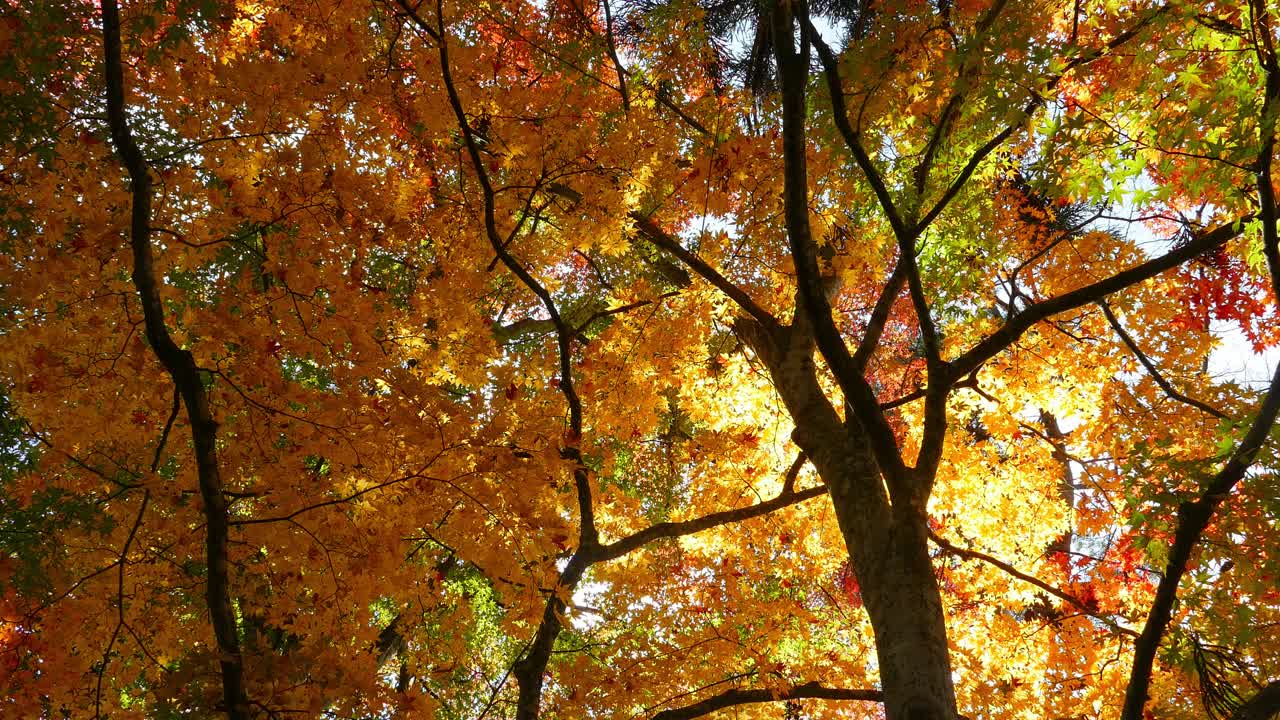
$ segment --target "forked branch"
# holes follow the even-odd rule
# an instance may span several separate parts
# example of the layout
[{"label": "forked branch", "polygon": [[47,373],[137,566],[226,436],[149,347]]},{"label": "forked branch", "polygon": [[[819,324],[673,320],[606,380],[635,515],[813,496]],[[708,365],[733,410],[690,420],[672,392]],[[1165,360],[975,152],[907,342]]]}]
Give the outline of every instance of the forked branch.
[{"label": "forked branch", "polygon": [[556,585],[567,593],[553,591],[548,598],[537,631],[525,654],[512,669],[519,686],[516,715],[519,720],[533,720],[538,716],[546,667],[563,624],[562,617],[567,606],[563,594],[571,594],[581,580],[599,540],[595,524],[591,484],[580,450],[583,427],[583,409],[573,381],[572,350],[575,333],[563,317],[550,293],[510,252],[508,245],[518,228],[505,237],[498,231],[496,194],[476,138],[453,77],[442,1],[436,3],[437,23],[433,29],[405,0],[400,0],[400,6],[408,18],[436,43],[442,76],[450,105],[482,193],[485,234],[497,256],[508,270],[539,299],[550,318],[555,330],[559,356],[559,385],[569,407],[569,427],[561,455],[576,464],[572,472],[576,491],[579,514],[579,534],[577,547],[560,574]]},{"label": "forked branch", "polygon": [[[770,15],[782,100],[782,140],[784,167],[784,216],[792,258],[796,271],[800,302],[796,312],[804,312],[811,325],[814,339],[850,406],[868,435],[879,467],[893,493],[903,492],[912,486],[893,431],[880,408],[877,397],[857,366],[832,318],[830,305],[823,289],[808,217],[806,146],[807,140],[805,91],[808,75],[807,63],[794,47],[793,38],[797,19],[791,14],[795,7],[782,3]],[[885,195],[885,212],[890,213],[893,207]],[[895,211],[890,221],[901,225]],[[805,35],[816,36],[810,25]],[[815,43],[821,38],[810,37]]]}]

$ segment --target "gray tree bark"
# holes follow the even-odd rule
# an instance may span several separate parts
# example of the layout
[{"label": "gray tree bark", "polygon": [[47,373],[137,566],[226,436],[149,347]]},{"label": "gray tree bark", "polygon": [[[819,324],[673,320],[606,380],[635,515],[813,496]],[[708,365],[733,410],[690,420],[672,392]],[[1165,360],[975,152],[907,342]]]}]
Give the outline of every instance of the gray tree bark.
[{"label": "gray tree bark", "polygon": [[927,517],[922,504],[892,503],[866,435],[855,419],[842,420],[818,384],[814,356],[814,341],[801,312],[796,325],[770,330],[750,319],[738,322],[738,331],[768,368],[774,384],[796,425],[793,439],[808,457],[827,486],[873,628],[886,716],[890,720],[953,720],[957,715],[943,608],[928,549]]}]

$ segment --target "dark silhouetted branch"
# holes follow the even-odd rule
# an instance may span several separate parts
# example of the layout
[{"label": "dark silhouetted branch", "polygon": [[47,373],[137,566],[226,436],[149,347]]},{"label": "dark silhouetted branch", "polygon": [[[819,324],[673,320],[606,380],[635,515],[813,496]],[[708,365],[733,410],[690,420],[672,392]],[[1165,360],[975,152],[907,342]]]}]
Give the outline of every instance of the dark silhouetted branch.
[{"label": "dark silhouetted branch", "polygon": [[[1178,508],[1177,523],[1165,568],[1141,634],[1135,642],[1133,663],[1120,720],[1140,720],[1144,716],[1153,665],[1162,637],[1171,620],[1178,587],[1193,553],[1218,508],[1250,467],[1268,439],[1280,409],[1280,367],[1277,368],[1251,427],[1223,467],[1202,485],[1204,489],[1195,501],[1182,503]],[[1277,211],[1272,174],[1277,112],[1280,108],[1280,66],[1271,40],[1272,34],[1269,12],[1259,0],[1251,0],[1255,40],[1265,38],[1262,45],[1254,46],[1266,76],[1263,102],[1259,114],[1260,143],[1256,181],[1264,252],[1274,293],[1280,290],[1280,237],[1277,232]]]},{"label": "dark silhouetted branch", "polygon": [[951,362],[952,371],[956,376],[967,374],[1014,343],[1022,334],[1036,323],[1054,315],[1076,309],[1104,298],[1109,295],[1154,277],[1214,248],[1224,244],[1239,235],[1244,224],[1253,219],[1254,215],[1247,215],[1204,232],[1169,252],[1099,281],[1047,300],[1032,304],[1011,317],[1006,324]]},{"label": "dark silhouetted branch", "polygon": [[592,561],[616,559],[656,539],[685,536],[723,525],[765,515],[782,508],[824,495],[828,492],[825,486],[818,486],[799,491],[791,489],[804,459],[802,454],[788,473],[784,483],[784,490],[774,498],[746,507],[713,513],[694,519],[683,521],[658,523],[612,543],[600,546]]},{"label": "dark silhouetted branch", "polygon": [[216,450],[217,423],[213,418],[200,372],[191,353],[175,344],[167,329],[150,239],[152,191],[148,165],[132,134],[127,118],[121,49],[119,9],[116,0],[105,0],[101,3],[107,111],[113,144],[130,177],[131,205],[130,241],[133,259],[132,279],[143,306],[145,334],[156,356],[171,377],[187,409],[206,524],[207,604],[217,643],[225,709],[231,720],[248,720],[250,712],[243,679],[243,664],[228,582],[228,518]]},{"label": "dark silhouetted branch", "polygon": [[1214,417],[1225,420],[1230,419],[1226,414],[1207,404],[1186,395],[1176,390],[1168,380],[1163,376],[1144,352],[1139,348],[1134,340],[1123,327],[1105,300],[1099,300],[1098,304],[1111,327],[1156,383],[1169,397],[1196,408]]},{"label": "dark silhouetted branch", "polygon": [[827,687],[815,681],[795,686],[787,690],[755,689],[731,689],[688,706],[661,711],[652,716],[652,720],[691,720],[726,708],[747,704],[802,699],[847,700],[854,701],[880,702],[884,699],[881,691],[872,689],[851,689]]},{"label": "dark silhouetted branch", "polygon": [[999,569],[1009,575],[1034,586],[1055,597],[1073,606],[1085,614],[1101,621],[1119,633],[1136,637],[1138,633],[1131,629],[1120,625],[1110,618],[1100,614],[1082,600],[1033,576],[1019,570],[1013,566],[990,555],[979,551],[959,547],[931,530],[929,536],[931,541],[945,552],[959,557],[981,561]]},{"label": "dark silhouetted branch", "polygon": [[1268,720],[1280,714],[1280,681],[1273,681],[1259,691],[1249,700],[1239,707],[1232,716],[1231,720]]},{"label": "dark silhouetted branch", "polygon": [[716,270],[696,255],[688,250],[674,237],[663,230],[650,218],[634,211],[629,215],[636,227],[644,238],[657,247],[674,255],[698,275],[718,289],[731,299],[745,312],[767,328],[776,328],[779,324],[774,317],[760,306],[742,289],[728,280]]}]

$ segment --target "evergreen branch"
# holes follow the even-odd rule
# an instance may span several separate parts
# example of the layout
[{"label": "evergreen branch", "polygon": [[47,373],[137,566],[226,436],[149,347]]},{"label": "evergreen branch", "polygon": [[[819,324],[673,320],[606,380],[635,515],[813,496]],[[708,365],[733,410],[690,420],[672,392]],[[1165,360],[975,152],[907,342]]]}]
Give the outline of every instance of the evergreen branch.
[{"label": "evergreen branch", "polygon": [[1267,720],[1273,718],[1280,713],[1280,679],[1270,683],[1256,693],[1253,697],[1238,708],[1231,720]]}]

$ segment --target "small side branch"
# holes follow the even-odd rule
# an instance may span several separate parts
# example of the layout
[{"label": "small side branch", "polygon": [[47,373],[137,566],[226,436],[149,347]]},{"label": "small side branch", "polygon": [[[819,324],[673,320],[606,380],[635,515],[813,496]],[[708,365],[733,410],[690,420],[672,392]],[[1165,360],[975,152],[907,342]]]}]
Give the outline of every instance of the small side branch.
[{"label": "small side branch", "polygon": [[[975,151],[941,196],[913,229],[920,233],[933,222],[960,192],[983,162],[998,148],[1002,146],[1015,132],[1032,118],[1034,114],[1043,104],[1043,92],[1034,92],[1017,117]],[[1046,78],[1043,84],[1044,92],[1056,88],[1068,74],[1110,54],[1130,41],[1159,16],[1168,10],[1169,5],[1159,7],[1134,23],[1132,27],[1116,35],[1102,47],[1085,52],[1067,61],[1061,71]]]},{"label": "small side branch", "polygon": [[816,50],[823,69],[830,96],[835,124],[860,169],[870,184],[897,238],[908,235],[910,230],[894,203],[886,183],[862,144],[860,132],[849,123],[849,116],[836,56],[806,17],[805,21],[808,38]]},{"label": "small side branch", "polygon": [[889,314],[906,280],[905,267],[899,262],[885,284],[871,312],[864,335],[853,355],[851,367],[858,372],[864,372],[873,354],[879,346],[879,342],[887,323]]},{"label": "small side branch", "polygon": [[162,430],[150,469],[153,473],[157,471],[169,436],[180,409],[181,395],[175,386],[171,412]]},{"label": "small side branch", "polygon": [[966,87],[973,73],[971,62],[972,56],[982,54],[981,44],[1004,9],[1008,0],[996,0],[975,26],[971,40],[972,45],[978,46],[976,51],[962,57],[953,91],[941,113],[919,162],[913,172],[913,178],[916,197],[923,197],[936,154],[944,139],[949,133],[967,98]]},{"label": "small side branch", "polygon": [[618,78],[620,94],[624,112],[630,114],[630,99],[627,84],[627,73],[617,52],[613,18],[610,4],[610,0],[602,0],[603,7],[606,23],[606,31],[607,51]]},{"label": "small side branch", "polygon": [[929,536],[931,541],[946,553],[967,559],[978,560],[997,568],[1009,575],[1034,586],[1080,610],[1084,614],[1099,620],[1111,627],[1116,632],[1133,637],[1138,636],[1136,631],[1120,625],[1107,616],[1099,614],[1082,600],[1031,575],[1023,572],[1008,563],[983,552],[959,547],[931,530]]},{"label": "small side branch", "polygon": [[1162,375],[1149,358],[1138,346],[1134,340],[1124,328],[1105,300],[1099,300],[1098,304],[1111,327],[1129,350],[1146,370],[1159,387],[1170,397],[1178,401],[1196,408],[1212,416],[1222,420],[1230,420],[1229,416],[1208,404],[1188,396],[1180,392]]},{"label": "small side branch", "polygon": [[843,700],[873,702],[883,702],[883,692],[872,689],[853,689],[828,687],[814,680],[785,690],[759,689],[731,689],[688,706],[662,711],[652,716],[652,720],[691,720],[727,708],[748,704],[801,699]]},{"label": "small side branch", "polygon": [[117,608],[117,622],[104,651],[96,672],[97,676],[94,705],[96,718],[104,717],[101,710],[102,688],[103,682],[110,660],[112,651],[122,629],[126,627],[124,582],[128,554],[140,527],[150,499],[150,490],[146,490],[127,538],[121,550],[119,558],[115,564],[118,568],[116,610]]},{"label": "small side branch", "polygon": [[818,486],[798,491],[793,490],[794,481],[805,457],[801,455],[784,481],[784,490],[772,499],[746,507],[713,513],[686,521],[658,523],[615,542],[600,546],[592,560],[612,560],[623,556],[657,539],[678,537],[697,533],[708,529],[765,515],[780,509],[826,494],[826,486]]}]

